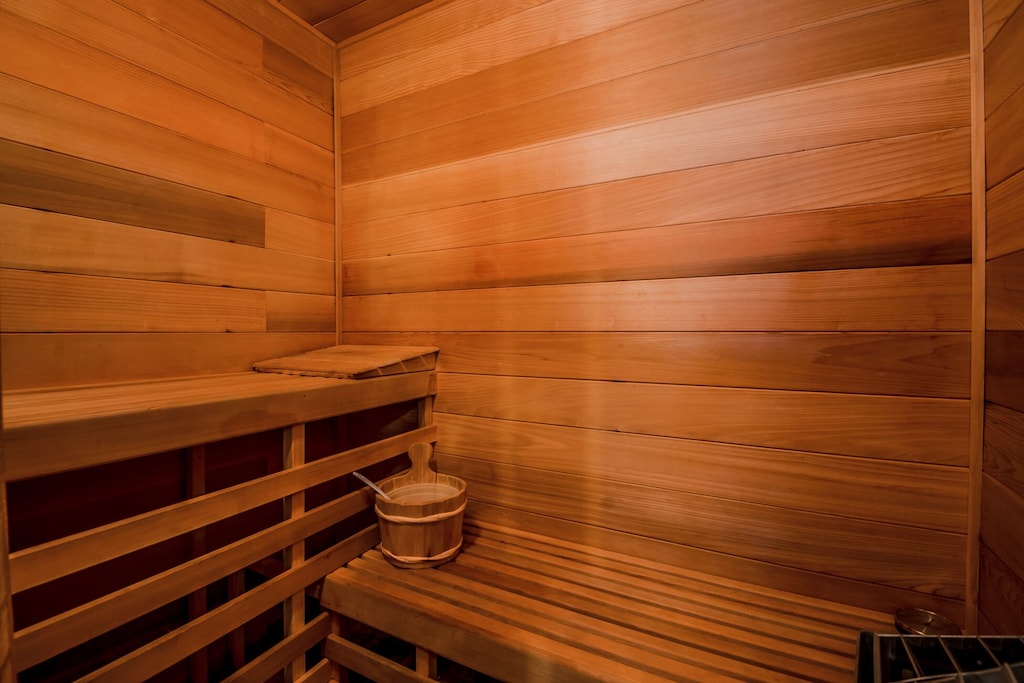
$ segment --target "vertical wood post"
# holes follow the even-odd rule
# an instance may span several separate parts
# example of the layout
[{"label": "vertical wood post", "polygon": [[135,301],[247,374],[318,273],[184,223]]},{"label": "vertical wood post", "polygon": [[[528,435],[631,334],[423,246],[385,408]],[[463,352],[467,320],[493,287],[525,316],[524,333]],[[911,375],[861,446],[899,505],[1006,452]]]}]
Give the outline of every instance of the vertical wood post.
[{"label": "vertical wood post", "polygon": [[[305,424],[298,424],[284,430],[283,466],[285,470],[305,464]],[[305,592],[303,591],[286,599],[284,606],[284,623],[286,636],[301,631],[306,622],[305,615]],[[300,491],[284,499],[284,519],[292,519],[305,514],[305,491]],[[291,569],[305,562],[305,541],[301,539],[284,550],[284,569]],[[286,680],[295,681],[306,671],[304,654],[290,664],[286,673]]]},{"label": "vertical wood post", "polygon": [[[6,462],[3,450],[2,427],[3,422],[2,399],[0,399],[0,683],[15,683],[15,671],[13,657],[14,626],[11,599],[11,589],[8,553],[9,555],[6,491]],[[0,387],[2,387],[2,377],[0,377]]]},{"label": "vertical wood post", "polygon": [[972,165],[971,176],[972,204],[972,282],[970,430],[969,472],[966,546],[965,631],[977,634],[979,611],[981,532],[981,504],[984,448],[985,383],[986,285],[986,249],[987,245],[984,75],[984,29],[982,13],[982,0],[970,0],[969,5],[972,125],[971,130]]},{"label": "vertical wood post", "polygon": [[[193,498],[206,493],[206,453],[205,444],[187,448],[186,459],[186,498]],[[197,683],[207,683],[209,671],[208,649],[204,646],[189,657],[190,681]],[[188,596],[188,618],[191,622],[207,612],[207,588],[202,586]],[[193,559],[206,553],[206,536],[205,527],[192,531],[187,540],[189,558]]]}]

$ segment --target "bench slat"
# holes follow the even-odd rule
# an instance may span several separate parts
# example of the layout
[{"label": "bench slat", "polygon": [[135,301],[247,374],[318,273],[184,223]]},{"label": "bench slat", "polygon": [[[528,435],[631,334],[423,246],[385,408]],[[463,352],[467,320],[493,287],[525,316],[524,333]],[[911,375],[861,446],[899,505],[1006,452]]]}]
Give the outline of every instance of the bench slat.
[{"label": "bench slat", "polygon": [[326,578],[324,606],[496,678],[507,680],[656,680],[837,681],[852,676],[857,633],[861,629],[883,630],[888,623],[886,615],[707,575],[681,568],[467,519],[465,548],[454,561],[431,570],[411,571],[392,568],[375,549]]}]

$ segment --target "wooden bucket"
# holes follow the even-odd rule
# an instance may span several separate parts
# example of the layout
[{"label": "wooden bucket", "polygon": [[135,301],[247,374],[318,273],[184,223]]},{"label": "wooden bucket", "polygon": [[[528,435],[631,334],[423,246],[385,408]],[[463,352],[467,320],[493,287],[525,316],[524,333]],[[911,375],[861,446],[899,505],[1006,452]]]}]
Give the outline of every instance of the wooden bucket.
[{"label": "wooden bucket", "polygon": [[392,499],[388,500],[377,494],[375,510],[378,516],[381,541],[381,552],[392,565],[405,568],[424,568],[437,566],[454,558],[462,547],[462,522],[467,499],[465,482],[460,478],[435,472],[429,465],[432,449],[429,444],[420,443],[412,446],[409,451],[412,467],[409,472],[381,481],[378,486]]}]

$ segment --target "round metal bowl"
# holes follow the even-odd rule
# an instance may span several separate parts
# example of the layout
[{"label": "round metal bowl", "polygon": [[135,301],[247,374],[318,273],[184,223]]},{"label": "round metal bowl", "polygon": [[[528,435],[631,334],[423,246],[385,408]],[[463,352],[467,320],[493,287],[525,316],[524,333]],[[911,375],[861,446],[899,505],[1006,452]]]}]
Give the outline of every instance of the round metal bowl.
[{"label": "round metal bowl", "polygon": [[895,625],[899,632],[906,634],[929,636],[958,635],[962,633],[959,627],[943,615],[921,608],[904,608],[896,611],[894,617]]}]

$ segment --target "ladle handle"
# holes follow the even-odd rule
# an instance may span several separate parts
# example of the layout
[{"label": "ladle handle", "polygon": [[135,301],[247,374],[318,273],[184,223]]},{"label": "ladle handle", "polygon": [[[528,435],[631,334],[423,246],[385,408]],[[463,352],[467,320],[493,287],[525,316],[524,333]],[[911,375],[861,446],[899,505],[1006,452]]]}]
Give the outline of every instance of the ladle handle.
[{"label": "ladle handle", "polygon": [[409,450],[409,455],[412,463],[410,475],[412,480],[417,483],[431,483],[436,481],[437,474],[430,466],[430,460],[432,455],[433,449],[429,443],[421,442],[412,445]]}]

